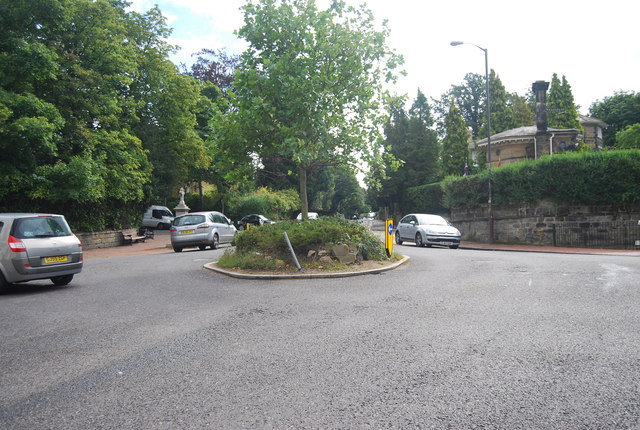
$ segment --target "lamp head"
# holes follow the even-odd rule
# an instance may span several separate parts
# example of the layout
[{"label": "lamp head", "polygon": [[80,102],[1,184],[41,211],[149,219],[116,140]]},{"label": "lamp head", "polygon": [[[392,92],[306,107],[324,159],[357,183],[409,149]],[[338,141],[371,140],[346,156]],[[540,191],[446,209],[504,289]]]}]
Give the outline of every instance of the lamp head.
[{"label": "lamp head", "polygon": [[452,46],[458,46],[464,44],[464,42],[460,41],[453,41],[449,44]]}]

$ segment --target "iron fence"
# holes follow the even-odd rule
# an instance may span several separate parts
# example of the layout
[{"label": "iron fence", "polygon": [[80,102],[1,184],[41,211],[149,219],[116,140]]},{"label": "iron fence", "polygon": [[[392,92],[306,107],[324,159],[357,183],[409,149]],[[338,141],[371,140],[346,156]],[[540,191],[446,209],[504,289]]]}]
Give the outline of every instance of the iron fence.
[{"label": "iron fence", "polygon": [[609,248],[624,249],[637,249],[640,244],[640,226],[637,221],[626,221],[598,222],[569,222],[557,223],[553,225],[553,245],[561,247]]}]

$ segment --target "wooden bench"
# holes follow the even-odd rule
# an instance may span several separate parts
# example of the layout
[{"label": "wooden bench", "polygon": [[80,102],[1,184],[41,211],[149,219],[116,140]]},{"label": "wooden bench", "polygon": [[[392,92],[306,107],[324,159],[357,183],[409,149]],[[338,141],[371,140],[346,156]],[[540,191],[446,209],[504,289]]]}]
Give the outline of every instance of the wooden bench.
[{"label": "wooden bench", "polygon": [[143,242],[149,237],[145,234],[140,234],[137,229],[127,229],[121,231],[122,239],[122,245],[131,245],[137,242]]}]

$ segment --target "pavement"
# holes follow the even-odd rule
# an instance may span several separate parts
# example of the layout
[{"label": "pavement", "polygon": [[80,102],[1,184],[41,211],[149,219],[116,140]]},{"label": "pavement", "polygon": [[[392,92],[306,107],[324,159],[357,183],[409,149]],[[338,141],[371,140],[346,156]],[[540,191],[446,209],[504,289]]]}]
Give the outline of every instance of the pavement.
[{"label": "pavement", "polygon": [[[486,243],[463,241],[460,246],[460,249],[468,249],[492,251],[535,252],[569,254],[613,255],[626,256],[633,256],[640,257],[640,249],[636,250],[605,249],[585,248],[573,248],[546,246],[526,245],[518,245],[491,243],[491,244]],[[105,258],[141,254],[151,254],[173,252],[170,243],[170,236],[168,231],[155,231],[155,239],[149,239],[144,242],[134,243],[136,244],[104,248],[84,250],[84,259],[101,258]],[[383,236],[383,232],[376,232]]]}]

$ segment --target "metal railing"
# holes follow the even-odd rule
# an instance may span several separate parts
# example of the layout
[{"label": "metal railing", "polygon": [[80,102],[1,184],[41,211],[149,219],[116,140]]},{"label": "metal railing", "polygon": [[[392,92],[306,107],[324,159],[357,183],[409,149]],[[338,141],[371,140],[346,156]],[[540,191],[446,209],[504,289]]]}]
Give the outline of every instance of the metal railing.
[{"label": "metal railing", "polygon": [[609,248],[626,249],[637,249],[640,238],[640,226],[637,221],[626,221],[596,222],[566,222],[553,224],[553,245],[561,247]]}]

